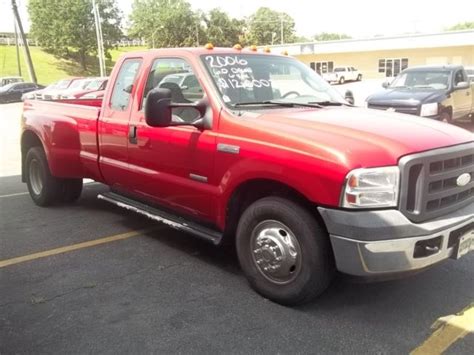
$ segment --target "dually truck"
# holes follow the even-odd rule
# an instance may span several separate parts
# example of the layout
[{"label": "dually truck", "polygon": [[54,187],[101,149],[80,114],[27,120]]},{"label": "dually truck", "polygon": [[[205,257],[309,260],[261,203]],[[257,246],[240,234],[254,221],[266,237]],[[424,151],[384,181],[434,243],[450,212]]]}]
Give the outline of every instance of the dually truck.
[{"label": "dually truck", "polygon": [[[81,196],[82,179],[89,178],[110,186],[98,198],[202,238],[214,244],[235,243],[240,265],[250,284],[261,295],[281,304],[293,305],[311,301],[327,288],[336,272],[368,279],[390,279],[423,270],[449,258],[457,259],[474,249],[474,141],[472,132],[442,122],[396,113],[353,107],[314,72],[289,56],[238,48],[214,48],[209,45],[204,48],[184,49],[164,49],[127,53],[115,64],[103,99],[71,100],[53,102],[25,101],[22,117],[22,180],[26,182],[32,199],[39,206],[73,202]],[[191,73],[197,79],[185,86],[163,79],[174,73]]]}]

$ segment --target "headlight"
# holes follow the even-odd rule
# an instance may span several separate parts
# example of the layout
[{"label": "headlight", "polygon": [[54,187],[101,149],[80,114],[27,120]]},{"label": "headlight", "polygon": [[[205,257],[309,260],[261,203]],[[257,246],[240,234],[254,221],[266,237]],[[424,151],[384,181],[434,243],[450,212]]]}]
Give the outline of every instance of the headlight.
[{"label": "headlight", "polygon": [[421,107],[420,117],[421,116],[433,116],[437,114],[438,114],[438,103],[429,103],[427,104],[423,104]]},{"label": "headlight", "polygon": [[356,169],[352,171],[347,175],[345,188],[344,189],[341,203],[342,207],[349,208],[369,208],[396,207],[398,202],[400,172],[398,167],[388,167],[361,169]]}]

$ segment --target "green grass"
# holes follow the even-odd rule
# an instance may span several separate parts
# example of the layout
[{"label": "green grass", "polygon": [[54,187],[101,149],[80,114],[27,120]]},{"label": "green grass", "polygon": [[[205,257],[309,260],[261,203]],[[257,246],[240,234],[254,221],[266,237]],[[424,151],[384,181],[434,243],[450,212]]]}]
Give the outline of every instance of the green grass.
[{"label": "green grass", "polygon": [[[87,65],[87,70],[83,71],[79,63],[75,61],[58,58],[44,51],[38,47],[30,47],[31,56],[38,81],[41,84],[48,84],[66,77],[77,76],[94,76],[99,75],[98,61],[97,58],[88,58]],[[15,46],[10,46],[0,45],[0,77],[5,76],[18,75],[16,52]],[[116,60],[124,53],[132,51],[143,50],[145,47],[121,47],[117,49],[110,50],[112,59],[106,61],[107,73],[109,74]],[[23,48],[20,48],[21,71],[23,77],[26,81],[30,81],[24,56]]]}]

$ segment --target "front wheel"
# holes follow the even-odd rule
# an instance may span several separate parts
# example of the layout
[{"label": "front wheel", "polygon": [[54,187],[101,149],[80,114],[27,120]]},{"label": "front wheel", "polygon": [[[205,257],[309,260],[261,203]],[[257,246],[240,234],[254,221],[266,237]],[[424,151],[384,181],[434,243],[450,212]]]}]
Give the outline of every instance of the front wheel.
[{"label": "front wheel", "polygon": [[452,116],[450,112],[449,111],[445,111],[441,113],[440,116],[439,120],[446,123],[452,123]]},{"label": "front wheel", "polygon": [[286,199],[278,197],[266,197],[255,202],[246,209],[241,217],[237,230],[236,241],[237,252],[240,264],[250,284],[258,293],[271,300],[284,305],[295,305],[309,302],[324,291],[328,286],[334,273],[333,261],[327,233],[321,227],[313,216],[304,208],[298,204]]},{"label": "front wheel", "polygon": [[339,80],[339,84],[344,84],[345,82],[345,78],[343,77],[342,76]]},{"label": "front wheel", "polygon": [[362,79],[362,74],[359,74],[357,77],[357,81],[361,81]]}]

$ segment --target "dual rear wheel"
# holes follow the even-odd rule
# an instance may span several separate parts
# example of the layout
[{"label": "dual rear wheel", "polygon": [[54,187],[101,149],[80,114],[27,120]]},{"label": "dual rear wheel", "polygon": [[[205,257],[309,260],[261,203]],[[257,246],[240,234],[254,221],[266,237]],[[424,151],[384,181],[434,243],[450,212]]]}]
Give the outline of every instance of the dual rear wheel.
[{"label": "dual rear wheel", "polygon": [[83,184],[82,179],[62,179],[52,176],[49,167],[44,150],[40,147],[32,147],[27,153],[25,161],[26,177],[27,186],[31,197],[36,205],[43,206],[47,206],[57,202],[71,203],[77,200],[81,195]]}]

